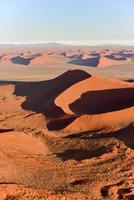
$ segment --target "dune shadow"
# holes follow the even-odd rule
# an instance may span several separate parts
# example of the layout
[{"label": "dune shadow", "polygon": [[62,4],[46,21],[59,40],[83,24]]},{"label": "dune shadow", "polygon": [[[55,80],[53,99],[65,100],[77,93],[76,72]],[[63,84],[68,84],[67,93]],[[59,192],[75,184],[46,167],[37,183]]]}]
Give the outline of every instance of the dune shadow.
[{"label": "dune shadow", "polygon": [[51,120],[51,121],[47,123],[47,126],[48,130],[52,131],[55,130],[59,130],[63,129],[70,124],[75,120],[76,120],[78,116],[74,115],[75,116],[71,116],[71,115],[66,117],[66,113],[64,117],[65,118],[59,118],[56,120]]},{"label": "dune shadow", "polygon": [[134,125],[132,124],[128,126],[119,130],[111,132],[104,133],[100,133],[93,131],[92,132],[88,131],[75,134],[70,134],[72,135],[65,136],[65,138],[75,139],[77,138],[82,139],[86,139],[91,140],[95,139],[100,140],[98,139],[114,138],[124,142],[125,145],[130,148],[134,150]]},{"label": "dune shadow", "polygon": [[116,132],[105,133],[97,135],[98,134],[92,135],[93,136],[89,138],[93,139],[106,138],[115,138],[121,141],[123,141],[126,146],[134,150],[134,125],[132,124],[122,129],[115,131]]},{"label": "dune shadow", "polygon": [[100,57],[100,53],[93,52],[88,55],[99,57]]},{"label": "dune shadow", "polygon": [[62,160],[64,161],[69,160],[75,160],[79,161],[87,159],[89,159],[100,156],[108,151],[109,150],[105,147],[101,147],[99,148],[94,150],[90,150],[76,149],[70,149],[63,152],[62,153],[58,153],[56,154],[58,158],[59,157]]},{"label": "dune shadow", "polygon": [[123,80],[130,83],[133,83],[134,81],[134,79],[129,79],[127,80]]},{"label": "dune shadow", "polygon": [[25,58],[20,56],[16,56],[16,57],[11,58],[12,63],[15,64],[27,65],[30,64],[30,63],[32,59],[33,58]]},{"label": "dune shadow", "polygon": [[[81,70],[70,70],[56,78],[51,80],[39,82],[23,82],[16,83],[15,88],[14,95],[19,96],[25,96],[25,100],[21,105],[24,110],[29,110],[33,111],[37,113],[42,113],[48,120],[48,128],[51,130],[56,129],[60,130],[59,129],[69,124],[73,119],[74,121],[74,117],[66,117],[66,115],[63,110],[59,107],[55,105],[54,101],[56,97],[62,93],[65,90],[70,87],[74,84],[78,82],[88,78],[91,77],[89,74]],[[52,120],[54,119],[58,119],[59,121],[60,122]]]},{"label": "dune shadow", "polygon": [[104,57],[114,60],[120,61],[124,61],[128,59],[124,56],[126,55],[115,54],[112,54],[110,55],[105,55]]},{"label": "dune shadow", "polygon": [[41,54],[34,54],[36,55],[32,55],[28,57],[18,56],[11,58],[11,62],[14,64],[28,65],[30,64],[31,60],[37,57],[41,56]]},{"label": "dune shadow", "polygon": [[117,139],[123,141],[126,146],[134,150],[134,126],[132,125],[129,126],[121,130],[114,132],[112,136],[112,132],[111,134],[112,138],[113,136]]},{"label": "dune shadow", "polygon": [[8,85],[13,84],[11,85],[16,85],[17,81],[6,81],[0,80],[0,85]]},{"label": "dune shadow", "polygon": [[2,133],[11,132],[15,130],[13,129],[0,129],[0,133]]},{"label": "dune shadow", "polygon": [[74,59],[68,62],[70,64],[79,65],[84,66],[97,67],[98,66],[100,57],[95,57],[86,59],[77,58],[79,59]]},{"label": "dune shadow", "polygon": [[134,88],[121,88],[117,89],[100,90],[90,91],[82,94],[81,97],[69,105],[69,108],[75,113],[80,115],[81,114],[98,114],[116,111],[123,109],[130,108],[128,107],[134,106]]},{"label": "dune shadow", "polygon": [[126,54],[124,50],[121,51],[117,52],[113,55],[118,55],[126,58],[130,58],[134,56],[134,53],[130,52],[132,53],[128,53],[128,51]]}]

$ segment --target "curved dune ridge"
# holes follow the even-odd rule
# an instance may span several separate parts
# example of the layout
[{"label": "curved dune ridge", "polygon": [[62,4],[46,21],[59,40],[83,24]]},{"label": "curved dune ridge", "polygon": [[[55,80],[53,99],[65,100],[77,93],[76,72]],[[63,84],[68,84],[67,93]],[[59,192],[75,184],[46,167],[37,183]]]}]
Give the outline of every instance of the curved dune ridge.
[{"label": "curved dune ridge", "polygon": [[67,127],[66,127],[64,131],[83,131],[105,129],[103,130],[112,129],[117,129],[124,126],[127,124],[134,122],[133,112],[134,110],[134,84],[124,83],[126,82],[96,77],[94,76],[73,85],[61,94],[55,99],[55,103],[58,107],[62,108],[63,111],[68,114],[76,117],[74,121]]},{"label": "curved dune ridge", "polygon": [[54,199],[58,200],[64,198],[71,200],[74,199],[111,199],[115,200],[120,199],[133,199],[134,193],[134,178],[133,174],[134,154],[134,142],[133,138],[134,130],[134,83],[130,83],[114,79],[109,79],[98,76],[93,76],[84,71],[75,69],[77,70],[70,70],[51,80],[38,82],[17,82],[13,83],[7,82],[0,86],[0,158],[1,162],[0,169],[0,198],[5,200],[8,199],[30,199],[47,199],[49,200]]}]

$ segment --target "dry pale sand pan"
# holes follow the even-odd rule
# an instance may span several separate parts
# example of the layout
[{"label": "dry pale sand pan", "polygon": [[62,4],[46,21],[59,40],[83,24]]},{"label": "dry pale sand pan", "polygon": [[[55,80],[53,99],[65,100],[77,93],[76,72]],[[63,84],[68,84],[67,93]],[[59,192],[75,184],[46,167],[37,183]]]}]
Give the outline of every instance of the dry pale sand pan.
[{"label": "dry pale sand pan", "polygon": [[133,138],[134,130],[134,84],[114,79],[110,79],[97,76],[93,76],[86,72],[81,70],[68,70],[68,71],[51,80],[36,82],[17,82],[13,84],[0,86],[0,199],[5,200],[11,199],[30,200],[46,199],[53,200],[66,199],[70,200],[75,199],[94,199],[101,200],[106,199],[110,200],[125,199],[133,199],[134,195],[134,142]]}]

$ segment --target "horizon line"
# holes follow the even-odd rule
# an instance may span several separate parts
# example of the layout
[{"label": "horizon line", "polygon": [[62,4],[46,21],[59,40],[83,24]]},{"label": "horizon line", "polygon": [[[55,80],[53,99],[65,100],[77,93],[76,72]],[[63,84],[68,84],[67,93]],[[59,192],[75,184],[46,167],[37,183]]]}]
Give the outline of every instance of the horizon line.
[{"label": "horizon line", "polygon": [[77,46],[108,46],[113,45],[113,46],[117,45],[122,46],[134,46],[134,42],[130,41],[129,42],[127,41],[124,42],[120,41],[116,42],[118,41],[114,42],[116,41],[100,41],[102,42],[96,41],[92,41],[88,42],[90,41],[85,42],[83,41],[84,42],[80,41],[71,41],[67,42],[63,41],[38,41],[34,42],[9,42],[5,43],[7,42],[3,43],[3,42],[1,43],[0,41],[0,45],[62,45]]}]

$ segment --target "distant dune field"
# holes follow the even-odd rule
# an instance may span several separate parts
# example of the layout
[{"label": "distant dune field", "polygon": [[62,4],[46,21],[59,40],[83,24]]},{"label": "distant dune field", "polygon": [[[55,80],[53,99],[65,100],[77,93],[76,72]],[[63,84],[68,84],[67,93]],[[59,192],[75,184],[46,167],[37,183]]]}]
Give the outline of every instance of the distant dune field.
[{"label": "distant dune field", "polygon": [[54,46],[50,47],[46,46],[38,47],[39,46],[32,47],[24,46],[11,46],[10,48],[6,46],[5,49],[1,50],[0,57],[0,80],[12,80],[10,81],[19,80],[31,80],[35,81],[42,80],[46,80],[57,76],[61,74],[70,69],[82,69],[92,74],[115,77],[122,79],[132,80],[134,76],[133,70],[134,64],[133,60],[134,58],[134,48],[129,48],[125,49],[124,47],[120,48],[118,47],[114,48],[110,47],[110,48],[99,47],[95,48],[81,47],[63,46],[59,46],[54,48]]}]

